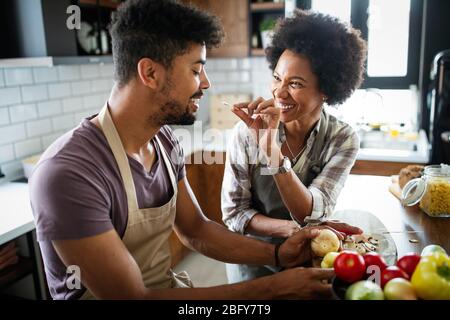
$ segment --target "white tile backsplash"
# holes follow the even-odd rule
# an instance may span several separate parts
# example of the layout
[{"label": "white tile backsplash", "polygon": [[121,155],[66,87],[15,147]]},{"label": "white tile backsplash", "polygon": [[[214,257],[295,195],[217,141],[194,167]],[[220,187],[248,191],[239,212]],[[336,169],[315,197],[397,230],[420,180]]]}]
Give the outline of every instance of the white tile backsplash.
[{"label": "white tile backsplash", "polygon": [[10,123],[10,119],[8,109],[7,107],[0,107],[0,126],[9,124]]},{"label": "white tile backsplash", "polygon": [[111,90],[111,89],[113,85],[113,81],[109,79],[98,79],[96,80],[92,80],[91,83],[91,91],[94,92],[102,92]]},{"label": "white tile backsplash", "polygon": [[58,66],[57,68],[59,76],[60,81],[65,81],[76,80],[80,79],[80,66],[76,65],[71,65],[67,66]]},{"label": "white tile backsplash", "polygon": [[11,88],[0,88],[0,106],[4,106],[19,103],[21,102],[21,98],[20,87],[15,87]]},{"label": "white tile backsplash", "polygon": [[214,62],[212,63],[208,63],[209,69],[222,70],[234,70],[238,69],[238,60],[236,59],[214,59]]},{"label": "white tile backsplash", "polygon": [[59,100],[48,100],[50,101],[40,102],[37,105],[37,109],[39,117],[42,118],[61,114],[62,110],[61,105],[61,101]]},{"label": "white tile backsplash", "polygon": [[57,72],[55,68],[47,67],[41,67],[37,68],[33,68],[33,72],[34,78],[35,83],[42,83],[57,82],[58,80],[58,76]]},{"label": "white tile backsplash", "polygon": [[0,127],[0,145],[13,142],[22,140],[26,138],[26,135],[25,126],[22,122],[21,124],[12,125],[3,127]]},{"label": "white tile backsplash", "polygon": [[111,64],[103,64],[99,66],[100,72],[101,77],[104,78],[110,78],[112,82],[113,78],[113,65]]},{"label": "white tile backsplash", "polygon": [[79,124],[81,119],[98,112],[108,97],[113,84],[113,71],[112,64],[104,65],[75,65],[51,67],[41,67],[14,69],[0,68],[0,166],[3,172],[9,177],[14,177],[21,172],[21,160],[29,155],[43,152],[50,144],[64,133]]},{"label": "white tile backsplash", "polygon": [[67,98],[62,100],[63,112],[65,113],[74,112],[78,110],[83,109],[83,99],[80,97],[70,97],[72,98]]},{"label": "white tile backsplash", "polygon": [[[2,171],[9,175],[18,174],[21,170],[21,160],[25,157],[35,153],[40,153],[64,133],[76,126],[85,118],[98,112],[108,98],[111,89],[113,85],[113,64],[103,65],[71,65],[52,67],[41,67],[17,69],[0,69],[0,164]],[[270,96],[271,74],[265,58],[255,58],[231,59],[208,59],[206,70],[212,84],[211,88],[205,92],[205,96],[202,100],[198,118],[204,122],[209,122],[209,96],[216,93],[248,93],[253,95]]]},{"label": "white tile backsplash", "polygon": [[85,96],[83,98],[83,101],[85,109],[97,108],[101,108],[106,101],[108,97],[108,94],[97,94],[93,95]]},{"label": "white tile backsplash", "polygon": [[100,78],[101,77],[99,65],[82,65],[81,68],[81,77],[84,79]]},{"label": "white tile backsplash", "polygon": [[27,136],[30,137],[34,137],[43,135],[52,132],[52,125],[50,119],[45,119],[27,122],[26,126],[27,130]]},{"label": "white tile backsplash", "polygon": [[3,87],[5,84],[4,80],[4,76],[3,69],[0,69],[0,87]]},{"label": "white tile backsplash", "polygon": [[13,86],[31,84],[33,83],[33,80],[32,69],[28,68],[13,68],[9,69],[10,68],[4,70],[5,76],[5,82],[7,86]]},{"label": "white tile backsplash", "polygon": [[23,104],[21,105],[16,105],[9,108],[10,115],[12,124],[13,123],[20,122],[24,122],[28,120],[35,119],[37,118],[37,112],[35,104]]},{"label": "white tile backsplash", "polygon": [[47,85],[35,85],[33,86],[27,86],[21,87],[22,95],[22,101],[25,102],[34,102],[46,100],[48,99]]},{"label": "white tile backsplash", "polygon": [[0,147],[0,163],[8,162],[14,160],[15,158],[13,145],[3,145],[1,146]]},{"label": "white tile backsplash", "polygon": [[66,82],[67,83],[60,83],[52,84],[48,85],[48,90],[50,99],[69,97],[71,94],[71,87],[70,83]]},{"label": "white tile backsplash", "polygon": [[56,131],[58,131],[72,128],[73,126],[74,128],[74,116],[73,114],[69,114],[67,115],[59,116],[55,117],[52,119],[53,125],[53,129]]},{"label": "white tile backsplash", "polygon": [[41,140],[38,138],[33,138],[35,139],[31,139],[19,142],[14,145],[15,150],[16,158],[22,158],[36,154],[38,154],[42,149],[41,144]]},{"label": "white tile backsplash", "polygon": [[73,82],[71,83],[72,93],[73,95],[77,95],[77,96],[92,92],[91,91],[91,87],[90,81],[86,81],[85,80],[81,81]]}]

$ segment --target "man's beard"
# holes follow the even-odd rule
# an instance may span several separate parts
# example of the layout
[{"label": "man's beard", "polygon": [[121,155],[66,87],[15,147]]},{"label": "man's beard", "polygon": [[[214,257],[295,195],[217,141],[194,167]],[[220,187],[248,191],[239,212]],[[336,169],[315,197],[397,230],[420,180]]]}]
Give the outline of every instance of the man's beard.
[{"label": "man's beard", "polygon": [[[172,84],[171,77],[169,77],[165,85],[161,91],[161,98],[167,101],[162,103],[160,111],[160,115],[155,119],[158,125],[191,125],[195,122],[196,118],[195,114],[189,112],[189,106],[181,103],[175,100],[170,98],[170,91],[173,86]],[[198,95],[197,92],[194,96]]]},{"label": "man's beard", "polygon": [[[188,106],[184,106],[180,103],[174,100],[170,100],[162,105],[161,110],[161,114],[162,116],[160,120],[160,125],[191,125],[195,122],[196,118],[194,114],[190,113]],[[184,110],[184,112],[180,114],[179,110]]]}]

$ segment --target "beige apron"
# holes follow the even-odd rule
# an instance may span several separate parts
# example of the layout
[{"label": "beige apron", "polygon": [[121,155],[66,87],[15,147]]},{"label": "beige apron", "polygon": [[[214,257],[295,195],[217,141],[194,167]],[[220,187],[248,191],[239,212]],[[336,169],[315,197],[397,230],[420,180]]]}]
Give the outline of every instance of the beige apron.
[{"label": "beige apron", "polygon": [[[170,177],[174,193],[170,201],[160,207],[139,209],[137,199],[136,192],[127,156],[111,117],[106,103],[98,117],[101,127],[118,165],[126,193],[128,206],[128,222],[122,241],[137,263],[141,271],[144,284],[149,288],[192,287],[192,283],[186,272],[176,274],[170,269],[171,261],[171,256],[169,244],[169,237],[172,231],[176,214],[177,180],[165,149],[156,135],[155,137],[161,151],[162,157]],[[87,288],[81,299],[96,299]]]}]

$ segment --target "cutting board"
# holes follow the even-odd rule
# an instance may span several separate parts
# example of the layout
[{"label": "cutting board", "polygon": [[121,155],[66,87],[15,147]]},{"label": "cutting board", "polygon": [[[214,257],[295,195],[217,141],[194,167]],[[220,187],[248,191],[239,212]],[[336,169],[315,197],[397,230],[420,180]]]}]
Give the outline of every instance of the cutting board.
[{"label": "cutting board", "polygon": [[389,190],[397,199],[401,200],[401,196],[402,190],[399,185],[398,178],[399,178],[398,175],[394,175],[392,176],[391,177],[391,183],[389,187]]}]

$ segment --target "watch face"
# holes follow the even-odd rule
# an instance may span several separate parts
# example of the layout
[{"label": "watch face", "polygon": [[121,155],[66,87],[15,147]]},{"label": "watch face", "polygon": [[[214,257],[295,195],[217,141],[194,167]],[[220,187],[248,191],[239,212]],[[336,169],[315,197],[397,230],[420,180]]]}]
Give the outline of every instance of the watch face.
[{"label": "watch face", "polygon": [[288,157],[284,157],[284,161],[283,166],[287,171],[291,169],[291,162],[289,158]]}]

